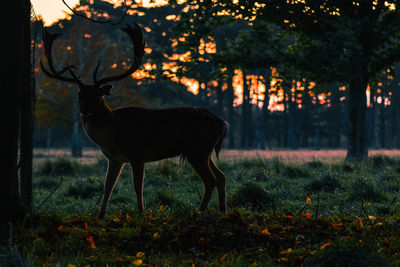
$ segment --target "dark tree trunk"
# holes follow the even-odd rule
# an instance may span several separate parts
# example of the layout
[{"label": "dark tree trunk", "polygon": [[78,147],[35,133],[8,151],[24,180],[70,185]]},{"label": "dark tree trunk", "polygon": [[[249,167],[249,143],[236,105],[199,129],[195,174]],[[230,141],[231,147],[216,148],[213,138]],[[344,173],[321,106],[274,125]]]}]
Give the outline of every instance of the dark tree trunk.
[{"label": "dark tree trunk", "polygon": [[74,102],[74,106],[72,115],[73,117],[73,129],[71,137],[71,155],[74,157],[82,157],[82,140],[81,135],[79,131],[80,119],[78,103],[77,99],[75,99]]},{"label": "dark tree trunk", "polygon": [[263,105],[261,113],[261,117],[262,121],[261,124],[262,136],[264,140],[261,145],[261,149],[266,149],[266,143],[269,149],[270,147],[271,149],[270,145],[269,124],[269,108],[268,110],[270,100],[270,96],[269,92],[270,88],[270,77],[272,73],[271,69],[268,69],[264,71],[263,70],[262,74],[264,78],[265,89],[264,96]]},{"label": "dark tree trunk", "polygon": [[383,95],[381,95],[382,99],[382,101],[380,105],[380,111],[379,113],[380,117],[379,122],[380,120],[379,129],[380,143],[382,147],[383,148],[387,148],[386,132],[386,115],[384,102],[383,97]]},{"label": "dark tree trunk", "polygon": [[[29,1],[25,1],[24,13],[23,34],[24,38],[23,59],[24,62],[23,69],[21,106],[20,119],[20,185],[21,200],[27,209],[31,209],[32,201],[32,171],[33,149],[34,114],[34,102],[35,96],[32,67],[31,64],[31,44],[30,21],[30,10],[31,10]],[[31,79],[28,78],[30,75]]]},{"label": "dark tree trunk", "polygon": [[228,86],[227,92],[228,98],[227,104],[228,112],[228,120],[230,125],[228,133],[229,137],[229,139],[228,148],[232,149],[235,148],[235,137],[234,133],[235,125],[235,121],[234,102],[234,89],[232,84],[233,82],[233,77],[229,77],[227,82]]},{"label": "dark tree trunk", "polygon": [[378,113],[379,115],[378,103],[373,99],[375,94],[371,93],[372,105],[372,113],[371,117],[372,117],[371,121],[372,127],[372,136],[373,144],[372,144],[375,149],[379,149],[381,148],[380,144],[379,131],[379,118]]},{"label": "dark tree trunk", "polygon": [[251,129],[252,131],[251,117],[250,96],[249,87],[247,83],[246,73],[244,71],[243,74],[243,95],[241,125],[241,148],[247,148],[252,145],[251,138]]},{"label": "dark tree trunk", "polygon": [[216,113],[220,116],[224,115],[223,114],[223,104],[224,106],[222,86],[221,83],[218,83],[217,87],[214,89],[216,89],[217,103]]},{"label": "dark tree trunk", "polygon": [[330,111],[332,115],[331,119],[327,122],[330,124],[329,130],[330,128],[332,132],[332,147],[335,148],[339,148],[340,146],[341,132],[341,124],[340,120],[337,119],[342,112],[341,110],[340,101],[339,91],[338,87],[336,83],[332,84],[329,84],[328,87],[329,91],[332,92],[331,102],[331,106]]},{"label": "dark tree trunk", "polygon": [[368,155],[368,146],[366,114],[367,103],[366,102],[366,89],[369,81],[367,69],[365,66],[361,65],[359,70],[356,68],[350,81],[348,91],[349,103],[349,124],[350,128],[349,132],[347,153],[346,160],[360,160],[366,158]]},{"label": "dark tree trunk", "polygon": [[393,132],[394,132],[396,136],[395,143],[395,147],[400,150],[400,67],[398,64],[395,68],[394,77],[391,88],[392,90],[392,98],[391,105],[394,110],[393,111],[393,121],[394,119]]},{"label": "dark tree trunk", "polygon": [[25,50],[26,48],[24,33],[24,25],[27,19],[24,10],[30,7],[30,2],[23,0],[9,0],[2,2],[2,7],[0,13],[1,22],[0,26],[3,36],[7,36],[0,43],[0,53],[2,53],[2,64],[7,67],[0,72],[0,88],[2,88],[2,96],[4,100],[0,106],[0,113],[5,115],[2,126],[2,138],[0,138],[2,153],[8,155],[1,160],[1,170],[2,170],[0,190],[0,223],[5,223],[11,220],[18,220],[24,216],[24,210],[19,197],[18,186],[17,160],[18,148],[19,117],[20,97],[23,85],[30,82],[23,82],[27,79],[30,80],[30,73],[24,73],[25,54],[31,52]]}]

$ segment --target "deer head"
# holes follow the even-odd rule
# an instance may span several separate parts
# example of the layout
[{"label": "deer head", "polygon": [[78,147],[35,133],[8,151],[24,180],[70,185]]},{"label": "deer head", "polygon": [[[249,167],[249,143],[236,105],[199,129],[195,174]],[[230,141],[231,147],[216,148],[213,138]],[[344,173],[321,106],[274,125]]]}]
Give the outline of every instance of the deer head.
[{"label": "deer head", "polygon": [[[93,83],[91,84],[83,83],[81,79],[75,74],[73,69],[77,69],[74,65],[70,65],[68,61],[62,69],[63,70],[57,70],[53,64],[52,49],[53,43],[60,34],[53,34],[49,33],[46,27],[43,30],[43,39],[45,56],[47,59],[48,69],[46,69],[41,59],[40,64],[44,73],[50,77],[63,81],[77,84],[79,89],[78,94],[80,109],[81,114],[84,116],[89,114],[100,99],[105,95],[109,95],[112,85],[107,84],[107,83],[124,79],[136,71],[141,64],[144,53],[144,49],[145,43],[143,39],[143,35],[140,27],[136,23],[134,29],[127,24],[127,27],[122,29],[125,33],[126,32],[132,41],[134,52],[134,59],[132,64],[124,73],[117,75],[103,78],[99,80],[97,79],[97,75],[100,65],[100,60],[96,67],[93,74]],[[67,71],[71,75],[69,76],[64,75]]]}]

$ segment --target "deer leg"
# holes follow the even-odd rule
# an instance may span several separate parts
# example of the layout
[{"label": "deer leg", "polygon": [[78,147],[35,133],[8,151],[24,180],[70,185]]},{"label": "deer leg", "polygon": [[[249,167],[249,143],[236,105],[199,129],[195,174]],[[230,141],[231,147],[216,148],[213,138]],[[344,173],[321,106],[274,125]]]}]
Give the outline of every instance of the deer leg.
[{"label": "deer leg", "polygon": [[144,163],[131,163],[132,168],[134,187],[136,193],[137,201],[137,205],[139,212],[143,212],[144,208],[143,197],[143,190],[144,170]]},{"label": "deer leg", "polygon": [[225,188],[226,180],[225,176],[221,170],[216,166],[212,158],[210,158],[209,163],[209,164],[214,175],[216,179],[216,183],[218,194],[218,198],[219,202],[218,203],[219,211],[225,213],[226,211],[226,192]]},{"label": "deer leg", "polygon": [[210,156],[211,155],[207,155],[207,157],[200,157],[202,158],[194,157],[188,157],[188,160],[194,169],[198,174],[201,178],[204,184],[205,189],[203,198],[200,206],[200,210],[202,211],[206,210],[211,199],[212,193],[216,185],[216,180],[212,171],[209,164]]},{"label": "deer leg", "polygon": [[98,216],[100,218],[104,218],[104,217],[106,210],[110,197],[111,194],[115,186],[116,182],[124,164],[120,162],[110,159],[108,159],[108,165],[107,172],[104,184],[104,195],[101,206]]}]

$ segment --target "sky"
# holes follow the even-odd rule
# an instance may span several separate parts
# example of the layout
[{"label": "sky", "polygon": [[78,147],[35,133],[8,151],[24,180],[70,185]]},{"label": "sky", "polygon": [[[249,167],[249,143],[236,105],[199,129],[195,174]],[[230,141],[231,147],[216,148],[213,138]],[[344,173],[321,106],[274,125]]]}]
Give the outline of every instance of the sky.
[{"label": "sky", "polygon": [[[62,19],[66,17],[65,12],[72,13],[68,9],[63,3],[62,0],[30,0],[34,8],[36,15],[40,15],[44,20],[47,27],[59,19]],[[139,3],[145,7],[149,7],[168,4],[168,0],[135,0],[136,3]],[[80,0],[64,0],[70,7],[74,7]],[[109,2],[116,4],[119,4],[123,1],[119,0],[106,0]]]},{"label": "sky", "polygon": [[[42,16],[44,20],[46,25],[49,25],[58,20],[65,17],[65,12],[69,11],[67,7],[65,7],[65,6],[61,0],[31,0],[31,2],[34,8],[36,15],[38,15]],[[65,1],[71,8],[79,2],[79,0],[65,0]]]}]

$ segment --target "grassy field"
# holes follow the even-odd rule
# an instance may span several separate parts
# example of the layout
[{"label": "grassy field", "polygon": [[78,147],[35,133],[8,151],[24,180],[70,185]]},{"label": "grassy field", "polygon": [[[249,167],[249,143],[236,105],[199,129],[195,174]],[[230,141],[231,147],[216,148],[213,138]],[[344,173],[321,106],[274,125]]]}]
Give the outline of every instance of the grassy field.
[{"label": "grassy field", "polygon": [[337,261],[339,257],[350,266],[360,266],[395,265],[400,263],[400,235],[399,222],[400,206],[397,198],[400,190],[400,159],[398,151],[374,151],[368,159],[359,163],[344,162],[344,151],[276,151],[272,152],[250,151],[224,151],[218,164],[227,176],[228,213],[224,215],[216,213],[217,197],[214,193],[208,212],[197,212],[203,192],[202,182],[187,163],[180,164],[176,159],[147,164],[144,191],[146,211],[143,215],[137,213],[130,168],[125,165],[110,201],[106,220],[98,220],[94,217],[98,210],[107,161],[94,150],[85,151],[82,159],[70,159],[66,151],[35,151],[34,178],[34,214],[29,217],[23,226],[16,227],[12,241],[6,246],[0,246],[3,257],[32,263],[36,265],[83,266],[133,266],[138,265],[161,266],[267,266],[279,265],[296,266],[306,263],[311,266],[325,262],[329,267],[331,260]]}]

